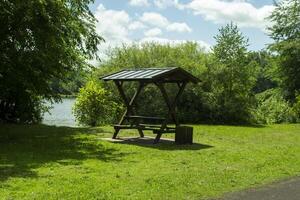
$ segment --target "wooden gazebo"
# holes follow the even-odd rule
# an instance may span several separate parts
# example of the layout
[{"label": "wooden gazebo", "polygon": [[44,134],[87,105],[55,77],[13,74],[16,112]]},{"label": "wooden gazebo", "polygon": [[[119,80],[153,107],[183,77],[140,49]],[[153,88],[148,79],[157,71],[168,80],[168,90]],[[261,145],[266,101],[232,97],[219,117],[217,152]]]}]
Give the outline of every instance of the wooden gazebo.
[{"label": "wooden gazebo", "polygon": [[[174,133],[176,128],[179,124],[175,112],[176,104],[182,93],[187,83],[191,82],[196,84],[200,80],[181,68],[177,67],[170,68],[149,68],[129,69],[123,70],[100,78],[105,81],[114,81],[127,109],[121,118],[118,124],[114,125],[115,131],[113,135],[113,139],[115,139],[121,129],[137,129],[141,137],[144,137],[143,130],[152,130],[154,134],[158,134],[157,135],[153,143],[157,143],[163,133]],[[161,92],[166,104],[168,108],[168,112],[164,118],[159,117],[145,116],[140,116],[135,113],[135,102],[138,96],[144,87],[149,84],[154,84],[158,87]],[[138,82],[138,87],[135,92],[133,96],[129,99],[126,95],[123,88],[123,83],[128,81],[133,81]],[[175,99],[171,100],[165,88],[165,84],[174,82],[178,87],[178,91],[175,97]],[[174,122],[175,127],[169,127],[167,123]],[[154,124],[145,123],[145,121],[157,122]]]}]

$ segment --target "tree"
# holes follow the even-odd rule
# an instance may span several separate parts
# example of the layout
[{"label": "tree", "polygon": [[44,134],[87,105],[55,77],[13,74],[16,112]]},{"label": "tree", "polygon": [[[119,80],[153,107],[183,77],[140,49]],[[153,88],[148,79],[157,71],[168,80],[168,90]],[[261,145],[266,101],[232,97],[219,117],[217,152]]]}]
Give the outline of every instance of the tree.
[{"label": "tree", "polygon": [[282,78],[283,83],[283,87],[287,93],[286,95],[290,100],[295,101],[296,93],[300,91],[300,4],[299,0],[283,0],[276,4],[275,9],[271,15],[270,18],[273,24],[269,29],[270,35],[274,40],[276,42],[269,47],[279,56],[280,68],[280,74]]},{"label": "tree", "polygon": [[249,59],[254,61],[258,64],[257,77],[256,83],[253,89],[253,90],[255,94],[260,93],[272,88],[278,87],[278,83],[281,81],[277,75],[277,69],[278,65],[277,61],[276,56],[272,55],[271,52],[264,50],[260,50],[262,51],[256,51],[248,53],[248,57]]},{"label": "tree", "polygon": [[38,1],[34,0],[2,0],[0,3],[0,60],[1,64],[0,69],[0,121],[23,122],[33,122],[41,120],[41,99],[56,100],[60,98],[50,85],[50,79],[64,80],[66,73],[88,67],[87,60],[92,59],[97,51],[97,46],[103,39],[96,33],[94,24],[96,20],[89,9],[89,5],[93,0],[67,0],[63,1],[57,0],[42,0]]},{"label": "tree", "polygon": [[90,70],[86,70],[82,69],[82,70],[79,69],[75,71],[72,71],[64,76],[66,80],[60,80],[55,78],[51,80],[50,84],[52,89],[52,90],[61,95],[76,95],[79,91],[80,88],[84,86],[90,73]]},{"label": "tree", "polygon": [[229,122],[233,123],[242,122],[246,122],[250,119],[251,101],[253,96],[252,89],[256,80],[255,71],[256,73],[256,62],[250,61],[248,57],[248,50],[247,52],[248,41],[239,30],[237,26],[231,23],[220,29],[219,34],[215,36],[216,44],[212,49],[213,51],[214,61],[208,69],[207,76],[210,81],[207,82],[208,96],[212,114],[212,118],[219,122]]}]

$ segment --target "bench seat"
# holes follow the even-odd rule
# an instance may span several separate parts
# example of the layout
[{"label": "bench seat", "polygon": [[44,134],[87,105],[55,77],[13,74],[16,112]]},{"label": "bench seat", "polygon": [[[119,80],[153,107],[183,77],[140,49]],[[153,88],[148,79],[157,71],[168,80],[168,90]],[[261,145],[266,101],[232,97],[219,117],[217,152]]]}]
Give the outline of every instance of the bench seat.
[{"label": "bench seat", "polygon": [[123,129],[133,129],[144,130],[148,130],[153,131],[154,134],[167,133],[175,133],[175,128],[171,127],[167,127],[163,130],[160,129],[160,126],[156,125],[140,124],[138,125],[114,125],[114,128],[118,130]]},{"label": "bench seat", "polygon": [[149,120],[164,121],[165,119],[166,118],[159,117],[155,117],[143,116],[135,115],[131,115],[129,116],[125,116],[126,119],[131,119],[136,120],[140,119]]}]

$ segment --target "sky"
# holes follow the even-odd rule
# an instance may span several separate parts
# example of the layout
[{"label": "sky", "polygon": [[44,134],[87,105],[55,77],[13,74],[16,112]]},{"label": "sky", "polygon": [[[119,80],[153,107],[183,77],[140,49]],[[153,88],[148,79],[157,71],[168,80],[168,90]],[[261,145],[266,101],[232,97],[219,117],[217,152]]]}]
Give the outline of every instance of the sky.
[{"label": "sky", "polygon": [[90,8],[97,19],[96,30],[107,41],[100,45],[100,53],[104,51],[108,48],[123,44],[123,43],[130,44],[134,42],[140,43],[153,41],[161,43],[179,43],[187,41],[193,41],[198,43],[205,48],[208,49],[215,44],[214,36],[218,34],[218,30],[223,26],[232,21],[237,24],[244,36],[249,38],[249,50],[260,50],[264,48],[272,42],[267,33],[266,27],[270,26],[270,22],[266,19],[274,9],[273,0],[95,0],[94,4],[90,5]]}]

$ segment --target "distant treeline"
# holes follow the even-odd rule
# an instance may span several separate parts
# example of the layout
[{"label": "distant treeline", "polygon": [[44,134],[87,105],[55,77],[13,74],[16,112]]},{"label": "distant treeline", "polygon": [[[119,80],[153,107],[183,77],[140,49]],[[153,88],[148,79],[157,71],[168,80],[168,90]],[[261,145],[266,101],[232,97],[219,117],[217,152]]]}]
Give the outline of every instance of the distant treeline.
[{"label": "distant treeline", "polygon": [[[216,43],[209,52],[196,43],[189,42],[181,44],[165,44],[151,43],[127,45],[113,49],[108,53],[107,60],[101,62],[100,66],[95,71],[87,62],[97,56],[98,48],[104,40],[96,31],[95,18],[89,8],[91,0],[81,1],[66,0],[62,2],[58,0],[46,1],[26,0],[28,1],[0,1],[0,64],[0,122],[23,123],[35,123],[41,121],[43,112],[47,111],[44,102],[49,101],[53,102],[61,100],[61,94],[68,95],[76,93],[81,86],[74,109],[77,120],[83,124],[94,125],[115,122],[124,108],[116,89],[112,83],[104,83],[99,80],[100,76],[126,68],[167,67],[182,67],[202,80],[200,84],[188,86],[179,103],[177,112],[181,121],[187,123],[270,123],[299,122],[300,110],[300,7],[299,0],[282,0],[275,4],[275,9],[268,20],[272,22],[267,31],[274,42],[261,51],[254,52],[248,50],[248,39],[243,35],[235,24],[230,23],[220,29],[215,37]],[[155,86],[148,86],[140,97],[139,113],[147,115],[163,115],[165,108],[160,94]],[[133,83],[125,85],[127,94],[132,94],[135,86]],[[171,86],[167,89],[173,95],[176,88]]]},{"label": "distant treeline", "polygon": [[[299,79],[299,73],[297,79],[293,79],[295,74],[291,77],[283,71],[285,67],[286,58],[271,50],[253,51],[248,50],[248,39],[241,33],[236,25],[231,23],[219,29],[219,33],[215,38],[217,44],[207,51],[196,43],[190,42],[179,44],[166,44],[150,43],[124,46],[113,49],[108,55],[109,59],[101,64],[93,74],[92,78],[85,87],[81,89],[75,107],[75,114],[80,123],[91,125],[116,122],[121,112],[124,108],[114,84],[99,81],[99,77],[124,69],[131,68],[166,67],[181,67],[200,79],[202,83],[195,85],[189,83],[178,105],[178,114],[180,122],[189,123],[212,123],[243,124],[300,122],[300,104],[299,87],[296,83]],[[137,108],[138,114],[152,116],[162,115],[166,113],[166,106],[158,89],[153,85],[148,85],[139,97]],[[124,87],[128,96],[132,96],[137,85],[133,83],[125,83]],[[168,89],[170,95],[175,94],[178,88],[170,85]],[[300,68],[291,64],[290,68]],[[293,88],[290,86],[294,80]]]},{"label": "distant treeline", "polygon": [[90,73],[90,72],[91,71],[79,69],[81,70],[74,71],[70,71],[70,72],[66,74],[66,78],[62,80],[62,79],[53,78],[50,82],[50,85],[53,91],[63,97],[74,96],[76,96],[79,91],[80,88],[84,86]]}]

